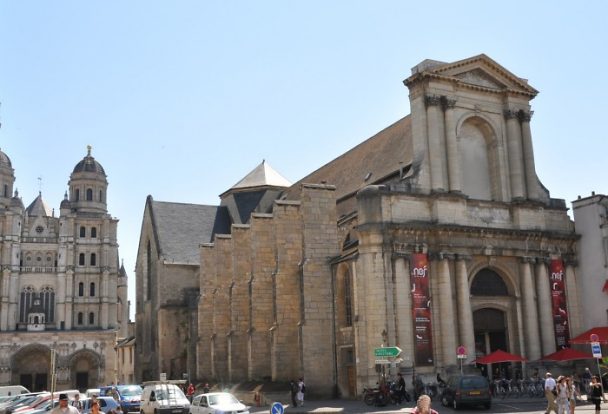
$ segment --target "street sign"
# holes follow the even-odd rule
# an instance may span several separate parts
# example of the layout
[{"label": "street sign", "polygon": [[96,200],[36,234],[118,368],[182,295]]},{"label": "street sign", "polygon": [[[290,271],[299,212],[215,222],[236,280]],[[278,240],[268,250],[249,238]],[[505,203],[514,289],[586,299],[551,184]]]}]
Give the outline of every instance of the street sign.
[{"label": "street sign", "polygon": [[274,402],[271,407],[270,413],[273,414],[282,414],[284,413],[284,409],[283,405],[279,402]]},{"label": "street sign", "polygon": [[403,351],[398,347],[395,346],[391,347],[387,347],[375,348],[374,351],[374,355],[376,358],[381,357],[397,357]]},{"label": "street sign", "polygon": [[599,336],[596,334],[591,334],[590,337],[590,342],[594,343],[595,342],[599,342]]},{"label": "street sign", "polygon": [[599,342],[593,342],[591,343],[591,347],[592,353],[594,358],[602,358],[602,354],[601,347]]},{"label": "street sign", "polygon": [[376,359],[375,362],[375,364],[380,365],[388,365],[392,362],[387,359]]},{"label": "street sign", "polygon": [[167,380],[166,373],[160,373],[160,381],[165,381]]},{"label": "street sign", "polygon": [[463,346],[459,346],[457,349],[457,358],[460,359],[466,359],[467,357],[466,348]]}]

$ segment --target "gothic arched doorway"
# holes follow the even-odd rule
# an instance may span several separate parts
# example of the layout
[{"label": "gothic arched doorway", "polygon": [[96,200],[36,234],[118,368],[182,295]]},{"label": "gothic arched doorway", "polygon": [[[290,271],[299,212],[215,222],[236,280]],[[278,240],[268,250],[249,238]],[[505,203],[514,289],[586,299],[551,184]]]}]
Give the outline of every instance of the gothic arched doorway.
[{"label": "gothic arched doorway", "polygon": [[34,344],[23,347],[12,357],[11,368],[12,373],[11,384],[19,384],[27,388],[33,392],[41,391],[49,389],[51,351],[48,347],[38,344]]},{"label": "gothic arched doorway", "polygon": [[96,353],[89,350],[82,350],[77,352],[71,357],[69,362],[70,370],[72,376],[71,380],[73,387],[82,391],[97,385],[99,382],[99,374],[101,363],[101,357]]}]

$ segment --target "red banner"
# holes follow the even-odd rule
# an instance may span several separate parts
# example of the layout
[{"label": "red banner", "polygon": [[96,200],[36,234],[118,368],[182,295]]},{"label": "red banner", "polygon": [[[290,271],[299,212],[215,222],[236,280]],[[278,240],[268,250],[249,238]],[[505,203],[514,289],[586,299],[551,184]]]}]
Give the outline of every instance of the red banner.
[{"label": "red banner", "polygon": [[432,327],[431,320],[431,308],[429,286],[428,261],[428,255],[421,253],[415,253],[411,255],[410,267],[411,265],[410,273],[414,327],[415,359],[416,366],[424,366],[433,365]]},{"label": "red banner", "polygon": [[552,259],[549,265],[552,305],[552,313],[555,332],[555,338],[557,349],[562,349],[569,346],[569,339],[570,341],[568,314],[566,297],[564,265],[562,259]]}]

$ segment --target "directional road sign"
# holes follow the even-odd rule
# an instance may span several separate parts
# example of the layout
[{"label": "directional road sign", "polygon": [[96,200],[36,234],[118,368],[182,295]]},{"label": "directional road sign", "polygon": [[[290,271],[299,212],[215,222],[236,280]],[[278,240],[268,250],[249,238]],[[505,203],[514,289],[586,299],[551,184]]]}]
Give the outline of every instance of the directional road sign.
[{"label": "directional road sign", "polygon": [[374,355],[376,358],[381,357],[396,357],[403,351],[398,347],[395,346],[391,347],[385,347],[375,348],[374,351]]},{"label": "directional road sign", "polygon": [[274,402],[271,407],[270,414],[282,414],[284,413],[284,409],[283,405],[279,402]]}]

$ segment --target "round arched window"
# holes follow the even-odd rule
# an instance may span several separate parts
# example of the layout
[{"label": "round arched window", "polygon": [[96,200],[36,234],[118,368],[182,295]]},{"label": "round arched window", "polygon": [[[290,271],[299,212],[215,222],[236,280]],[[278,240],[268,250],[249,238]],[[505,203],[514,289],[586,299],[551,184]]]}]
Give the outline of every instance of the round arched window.
[{"label": "round arched window", "polygon": [[490,269],[483,269],[474,276],[470,291],[472,295],[483,296],[508,296],[509,294],[508,289],[501,276],[492,270]]}]

